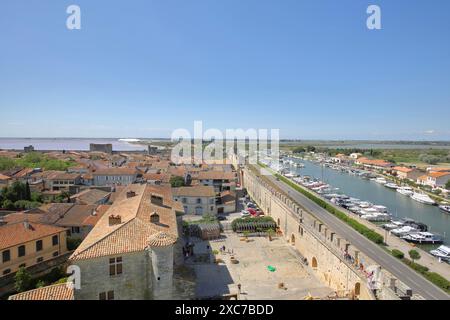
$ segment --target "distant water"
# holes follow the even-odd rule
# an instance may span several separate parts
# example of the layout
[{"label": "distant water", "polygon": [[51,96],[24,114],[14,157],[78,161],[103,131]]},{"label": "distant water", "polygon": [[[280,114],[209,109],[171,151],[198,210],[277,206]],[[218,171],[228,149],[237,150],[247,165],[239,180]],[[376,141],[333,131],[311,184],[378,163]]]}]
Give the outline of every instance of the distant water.
[{"label": "distant water", "polygon": [[135,141],[135,139],[107,139],[91,138],[93,139],[85,138],[0,138],[0,149],[9,150],[22,150],[26,146],[33,145],[36,150],[71,150],[88,151],[89,149],[90,143],[103,144],[111,143],[113,147],[113,151],[139,151],[147,149],[145,145],[132,144],[131,141]]}]

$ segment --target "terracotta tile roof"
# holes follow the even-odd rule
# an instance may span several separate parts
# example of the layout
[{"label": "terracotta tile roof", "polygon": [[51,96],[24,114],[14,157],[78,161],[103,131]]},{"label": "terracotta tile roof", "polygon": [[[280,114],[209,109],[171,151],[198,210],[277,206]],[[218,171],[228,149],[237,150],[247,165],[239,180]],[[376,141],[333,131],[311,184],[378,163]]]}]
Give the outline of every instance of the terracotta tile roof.
[{"label": "terracotta tile roof", "polygon": [[96,208],[95,213],[95,215],[91,215],[85,219],[83,223],[84,225],[88,225],[95,226],[102,216],[108,211],[111,206],[112,205],[100,205]]},{"label": "terracotta tile roof", "polygon": [[62,172],[64,173],[59,173],[55,174],[48,178],[48,180],[75,180],[82,177],[81,176],[81,175],[77,173],[70,173]]},{"label": "terracotta tile roof", "polygon": [[[133,184],[129,186],[119,195],[114,203],[100,219],[96,225],[72,255],[70,260],[74,261],[78,260],[138,251],[143,250],[149,246],[148,242],[151,235],[162,231],[172,235],[177,239],[178,235],[175,211],[172,207],[173,202],[170,187],[160,186],[154,186]],[[109,225],[109,216],[120,216],[121,223]],[[152,196],[163,197],[163,206],[151,202]],[[159,223],[150,223],[150,215],[156,212],[159,216]],[[133,191],[136,195],[127,199],[128,191]]]},{"label": "terracotta tile roof", "polygon": [[26,221],[33,222],[42,222],[43,218],[44,218],[45,214],[41,213],[28,213],[18,212],[16,213],[12,213],[7,215],[3,217],[3,221],[7,223],[14,223]]},{"label": "terracotta tile roof", "polygon": [[161,231],[156,233],[155,233],[148,238],[147,243],[149,246],[154,247],[159,247],[166,246],[174,244],[177,240],[177,237],[169,233],[168,233]]},{"label": "terracotta tile roof", "polygon": [[57,221],[56,224],[58,226],[68,227],[75,226],[80,226],[80,227],[85,225],[85,220],[91,216],[95,211],[98,205],[75,205],[67,211],[62,218]]},{"label": "terracotta tile roof", "polygon": [[380,166],[384,167],[389,166],[390,166],[394,165],[389,162],[383,160],[377,159],[370,159],[363,157],[364,158],[359,158],[358,161],[360,163],[369,165]]},{"label": "terracotta tile roof", "polygon": [[429,170],[433,172],[442,172],[442,171],[446,172],[450,172],[450,167],[431,167]]},{"label": "terracotta tile roof", "polygon": [[0,180],[4,181],[7,180],[11,180],[11,177],[1,174],[0,175]]},{"label": "terracotta tile roof", "polygon": [[432,172],[427,175],[434,178],[441,178],[439,177],[449,176],[450,178],[450,172]]},{"label": "terracotta tile roof", "polygon": [[24,168],[26,169],[23,169],[18,172],[14,175],[14,178],[22,178],[27,176],[33,173],[34,169],[28,168]]},{"label": "terracotta tile roof", "polygon": [[169,174],[157,173],[147,173],[142,175],[143,179],[147,180],[164,181],[169,181],[170,177],[170,175]]},{"label": "terracotta tile roof", "polygon": [[112,193],[97,189],[86,189],[70,197],[71,198],[71,202],[77,201],[77,203],[82,204],[95,204],[107,198],[107,197]]},{"label": "terracotta tile roof", "polygon": [[408,173],[414,171],[414,169],[405,167],[397,166],[392,168],[394,169],[393,170],[399,171],[404,173]]},{"label": "terracotta tile roof", "polygon": [[50,224],[54,224],[55,223],[65,215],[65,214],[75,205],[71,203],[48,203],[50,204],[45,204],[38,208],[40,209],[46,212],[46,213],[42,221],[44,223]]},{"label": "terracotta tile roof", "polygon": [[0,227],[0,250],[4,249],[27,242],[39,239],[44,237],[62,232],[67,229],[50,225],[30,222],[28,223],[29,227],[27,228],[23,222],[19,222],[17,223],[7,224]]},{"label": "terracotta tile roof", "polygon": [[61,283],[32,290],[13,295],[9,297],[9,300],[74,300],[74,290],[68,287],[66,283]]},{"label": "terracotta tile roof", "polygon": [[199,172],[198,177],[199,180],[232,180],[236,179],[236,177],[235,173],[231,172],[215,171],[201,171],[203,172]]},{"label": "terracotta tile roof", "polygon": [[135,175],[137,174],[137,170],[136,169],[128,168],[109,168],[107,169],[100,169],[92,173],[94,175],[92,176],[107,175],[107,176],[114,175]]},{"label": "terracotta tile roof", "polygon": [[424,181],[426,181],[428,177],[427,175],[423,175],[419,177],[418,176],[417,180]]},{"label": "terracotta tile roof", "polygon": [[172,192],[174,196],[196,197],[215,197],[216,193],[213,186],[203,186],[199,185],[197,186],[181,187],[172,189]]}]

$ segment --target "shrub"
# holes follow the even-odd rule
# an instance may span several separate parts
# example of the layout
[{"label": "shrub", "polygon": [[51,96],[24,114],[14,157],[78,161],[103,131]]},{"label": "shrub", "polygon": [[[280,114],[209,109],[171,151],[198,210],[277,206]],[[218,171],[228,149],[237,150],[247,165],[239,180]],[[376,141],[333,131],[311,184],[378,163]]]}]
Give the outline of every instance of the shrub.
[{"label": "shrub", "polygon": [[404,253],[399,250],[395,249],[394,248],[391,252],[391,254],[395,257],[399,259],[403,259],[404,257]]},{"label": "shrub", "polygon": [[14,277],[15,281],[15,288],[18,293],[23,292],[29,290],[32,286],[32,279],[31,275],[25,268],[21,267],[17,272]]},{"label": "shrub", "polygon": [[439,287],[443,289],[448,292],[450,292],[450,282],[446,279],[440,275],[434,272],[429,272],[425,275],[427,279]]},{"label": "shrub", "polygon": [[74,250],[80,245],[82,241],[81,239],[67,238],[67,247],[69,251],[73,251]]}]

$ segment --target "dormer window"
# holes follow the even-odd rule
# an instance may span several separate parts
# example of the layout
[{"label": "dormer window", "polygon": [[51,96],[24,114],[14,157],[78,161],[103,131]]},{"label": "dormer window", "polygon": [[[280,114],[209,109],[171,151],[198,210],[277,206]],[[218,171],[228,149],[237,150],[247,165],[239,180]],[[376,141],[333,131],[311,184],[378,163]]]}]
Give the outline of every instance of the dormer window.
[{"label": "dormer window", "polygon": [[153,212],[150,216],[150,222],[153,223],[159,223],[160,219],[159,215],[155,212]]},{"label": "dormer window", "polygon": [[163,206],[163,197],[162,197],[158,195],[152,194],[151,199],[151,203],[158,206]]}]

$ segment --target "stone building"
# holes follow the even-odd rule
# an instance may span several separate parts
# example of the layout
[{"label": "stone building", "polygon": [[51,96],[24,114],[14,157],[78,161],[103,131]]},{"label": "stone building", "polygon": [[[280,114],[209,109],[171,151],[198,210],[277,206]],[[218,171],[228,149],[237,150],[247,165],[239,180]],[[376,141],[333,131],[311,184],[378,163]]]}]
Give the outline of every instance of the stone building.
[{"label": "stone building", "polygon": [[60,227],[34,222],[30,222],[27,220],[7,224],[0,226],[0,278],[18,271],[20,267],[28,268],[49,261],[67,253],[66,236],[66,229]]},{"label": "stone building", "polygon": [[112,206],[103,216],[70,258],[71,264],[79,267],[81,278],[80,289],[74,289],[74,298],[83,300],[87,299],[94,300],[130,299],[134,300],[149,299],[170,299],[174,297],[173,280],[174,253],[178,237],[178,231],[176,215],[180,207],[173,203],[170,187],[143,185],[134,184],[127,187],[117,198]]},{"label": "stone building", "polygon": [[112,154],[113,150],[112,148],[112,144],[97,144],[91,143],[90,146],[90,152],[103,152],[108,154]]},{"label": "stone building", "polygon": [[196,185],[198,186],[193,186],[174,188],[172,189],[174,200],[180,202],[184,209],[184,213],[189,214],[202,215],[209,214],[213,215],[217,215],[216,196],[216,192],[213,186],[204,186]]}]

